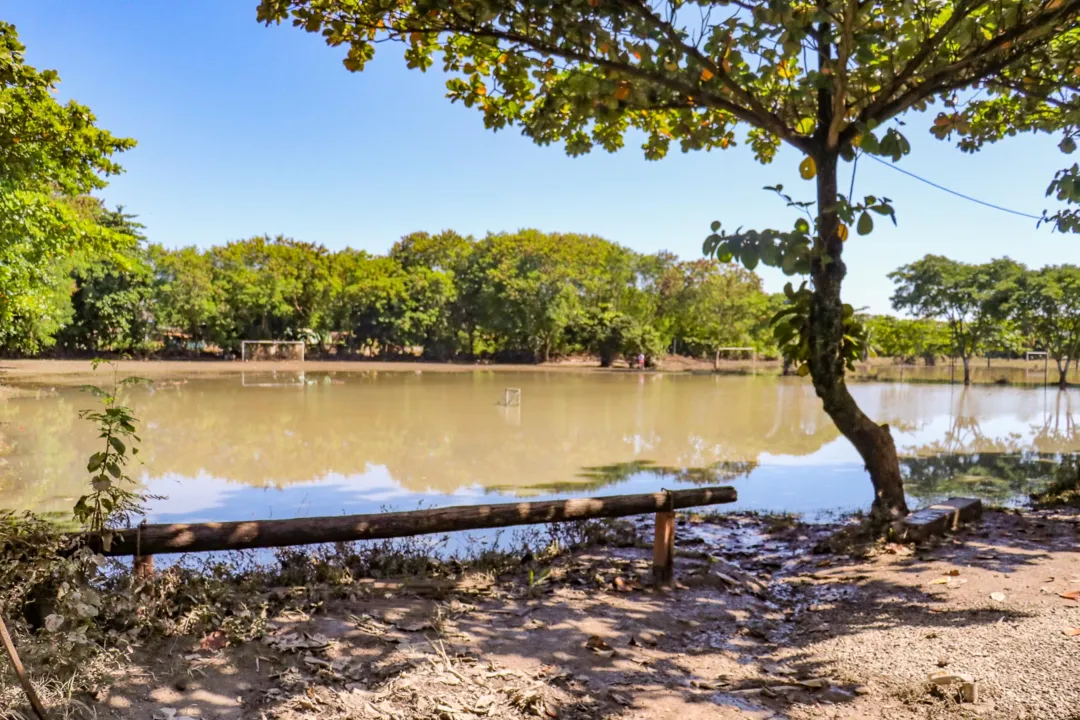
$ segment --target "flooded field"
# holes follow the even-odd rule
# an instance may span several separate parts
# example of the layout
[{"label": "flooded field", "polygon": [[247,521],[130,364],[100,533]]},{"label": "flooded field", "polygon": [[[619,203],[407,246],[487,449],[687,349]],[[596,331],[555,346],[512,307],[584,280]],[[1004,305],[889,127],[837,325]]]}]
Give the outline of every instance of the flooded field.
[{"label": "flooded field", "polygon": [[[136,471],[151,492],[168,497],[153,504],[153,521],[194,521],[328,515],[441,505],[645,491],[701,484],[734,484],[741,498],[733,508],[813,513],[869,507],[872,490],[857,454],[825,416],[808,383],[792,378],[582,372],[421,372],[401,371],[242,372],[156,375],[152,387],[133,387],[126,398],[141,421],[142,449]],[[1059,456],[1080,449],[1069,393],[1040,387],[979,387],[884,382],[853,385],[852,391],[869,415],[892,426],[902,455],[911,499],[916,506],[957,492],[1005,503],[1021,498],[1047,478]],[[77,415],[96,401],[68,377],[62,385],[45,377],[8,380],[15,389],[0,400],[0,508],[67,511],[86,483],[85,460],[98,446],[95,429]],[[508,388],[520,391],[520,406],[501,405]],[[103,369],[95,382],[110,379]]]}]

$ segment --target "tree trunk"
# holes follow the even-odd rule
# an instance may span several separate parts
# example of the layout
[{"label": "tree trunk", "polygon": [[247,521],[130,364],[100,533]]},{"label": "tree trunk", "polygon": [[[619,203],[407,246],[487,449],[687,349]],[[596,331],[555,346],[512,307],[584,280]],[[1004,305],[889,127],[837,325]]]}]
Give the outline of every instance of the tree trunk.
[{"label": "tree trunk", "polygon": [[1057,361],[1059,373],[1059,388],[1064,391],[1068,386],[1067,377],[1070,364],[1071,358],[1065,360],[1063,364],[1060,358]]},{"label": "tree trunk", "polygon": [[964,374],[963,383],[966,387],[971,385],[971,370],[970,365],[971,357],[965,354],[962,358]]},{"label": "tree trunk", "polygon": [[[816,393],[822,400],[824,409],[844,436],[854,445],[864,462],[875,491],[872,514],[878,520],[889,520],[905,516],[908,512],[896,449],[888,426],[875,423],[862,412],[846,387],[842,349],[844,333],[841,288],[846,269],[841,259],[844,244],[839,235],[839,218],[835,208],[837,200],[837,152],[823,151],[817,155],[817,198],[819,213],[818,236],[811,265],[813,292],[810,313],[810,373]],[[828,128],[832,110],[824,109],[819,117],[819,127]],[[825,109],[829,103],[818,103]]]}]

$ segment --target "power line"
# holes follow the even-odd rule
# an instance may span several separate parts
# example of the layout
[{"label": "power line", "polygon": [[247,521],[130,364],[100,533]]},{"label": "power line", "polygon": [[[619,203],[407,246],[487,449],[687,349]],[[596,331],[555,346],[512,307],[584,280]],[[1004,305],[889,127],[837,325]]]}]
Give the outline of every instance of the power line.
[{"label": "power line", "polygon": [[1042,220],[1042,216],[1033,215],[1004,207],[975,198],[943,186],[883,160],[873,155],[861,153],[882,164],[890,168],[940,190],[944,191],[958,197],[984,206],[1004,212],[1022,217],[1037,220]]}]

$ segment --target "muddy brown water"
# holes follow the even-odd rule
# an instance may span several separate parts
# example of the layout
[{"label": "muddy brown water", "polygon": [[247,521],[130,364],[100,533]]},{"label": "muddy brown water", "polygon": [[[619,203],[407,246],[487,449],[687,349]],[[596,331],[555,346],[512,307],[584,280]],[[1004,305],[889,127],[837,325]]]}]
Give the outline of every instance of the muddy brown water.
[{"label": "muddy brown water", "polygon": [[[132,471],[153,492],[168,498],[152,504],[152,521],[194,521],[327,515],[442,505],[649,491],[701,484],[734,484],[741,500],[728,508],[818,513],[868,507],[873,494],[858,455],[822,412],[809,384],[793,378],[639,373],[342,371],[290,372],[180,373],[157,375],[151,387],[130,389],[125,400],[141,419],[142,451]],[[1070,393],[1039,387],[976,387],[884,382],[853,384],[852,392],[871,417],[890,424],[902,455],[912,503],[923,504],[950,494],[976,495],[998,502],[1016,502],[1051,476],[1061,456],[1080,449]],[[66,512],[86,485],[86,458],[100,446],[94,428],[77,413],[96,404],[71,378],[28,377],[8,379],[8,391],[0,396],[0,508]],[[520,391],[520,405],[501,405],[508,387]]]}]

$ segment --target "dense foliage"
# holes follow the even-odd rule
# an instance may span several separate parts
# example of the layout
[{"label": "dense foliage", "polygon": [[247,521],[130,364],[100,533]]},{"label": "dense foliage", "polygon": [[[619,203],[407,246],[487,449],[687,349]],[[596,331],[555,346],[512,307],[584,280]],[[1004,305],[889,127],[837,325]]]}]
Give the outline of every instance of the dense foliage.
[{"label": "dense foliage", "polygon": [[58,281],[65,271],[59,266],[74,253],[90,251],[103,255],[126,244],[127,238],[112,231],[106,224],[98,223],[79,203],[67,200],[105,186],[103,177],[121,171],[111,156],[134,146],[133,140],[118,138],[95,126],[95,118],[88,108],[73,101],[63,105],[53,98],[59,78],[53,70],[40,71],[24,63],[24,50],[12,25],[0,22],[0,243],[0,345],[33,351],[46,343],[65,321],[66,295]]},{"label": "dense foliage", "polygon": [[[599,237],[526,231],[490,235],[478,240],[451,232],[406,235],[384,257],[350,249],[335,251],[285,238],[258,237],[203,249],[135,245],[126,255],[72,262],[58,282],[56,314],[67,318],[54,337],[60,349],[78,352],[167,350],[192,353],[208,347],[235,352],[243,339],[299,339],[326,353],[388,357],[419,355],[429,359],[484,358],[530,362],[576,353],[596,354],[605,365],[625,356],[657,356],[675,346],[683,354],[711,357],[720,346],[748,346],[764,353],[776,353],[767,324],[779,301],[763,292],[759,277],[749,271],[708,260],[682,261],[668,253],[642,255]],[[137,240],[140,226],[126,213],[98,211],[100,221]]]},{"label": "dense foliage", "polygon": [[1009,300],[1024,269],[1020,264],[1005,258],[982,264],[967,264],[936,255],[930,255],[902,267],[890,274],[897,287],[892,298],[893,307],[921,317],[934,317],[945,321],[950,331],[953,352],[963,360],[965,384],[971,384],[970,363],[972,358],[983,349],[993,336],[1002,332],[1004,323],[1009,317]]},{"label": "dense foliage", "polygon": [[1046,351],[1057,362],[1060,386],[1064,387],[1070,365],[1080,359],[1080,268],[1072,265],[1049,266],[1033,271],[1007,257],[980,264],[967,264],[933,254],[891,272],[896,289],[892,299],[894,308],[914,314],[922,320],[876,320],[873,325],[879,344],[887,353],[902,356],[924,354],[918,347],[962,358],[965,384],[971,384],[970,361],[977,353],[996,352],[1019,353],[1028,348]]}]

